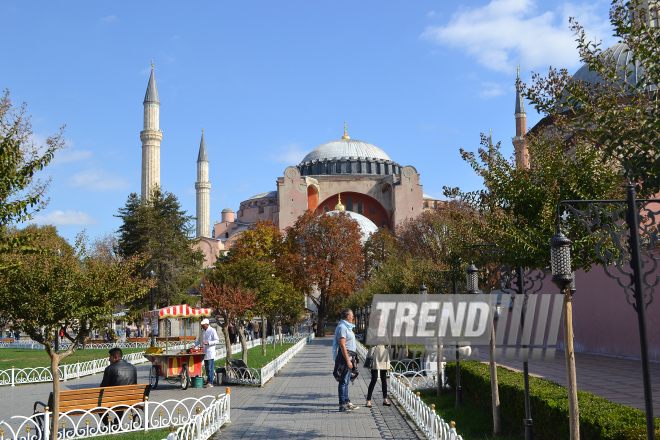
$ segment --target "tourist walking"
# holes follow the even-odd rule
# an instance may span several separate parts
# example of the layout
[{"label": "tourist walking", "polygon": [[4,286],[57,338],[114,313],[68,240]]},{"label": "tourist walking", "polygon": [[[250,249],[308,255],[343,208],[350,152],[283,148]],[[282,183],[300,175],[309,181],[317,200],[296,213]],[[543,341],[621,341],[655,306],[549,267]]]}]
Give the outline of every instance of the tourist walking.
[{"label": "tourist walking", "polygon": [[247,331],[249,336],[249,340],[253,340],[255,336],[254,333],[254,324],[253,320],[250,320],[247,326]]},{"label": "tourist walking", "polygon": [[208,319],[203,319],[201,323],[203,330],[199,340],[195,342],[196,346],[202,345],[204,350],[205,356],[204,363],[207,375],[207,382],[204,386],[204,388],[213,387],[213,383],[215,374],[214,367],[215,351],[215,347],[219,339],[216,330],[211,327]]},{"label": "tourist walking", "polygon": [[259,339],[260,337],[260,332],[261,326],[260,328],[260,324],[258,321],[254,323],[254,325],[253,329],[255,336],[255,338]]},{"label": "tourist walking", "polygon": [[339,324],[336,328],[333,343],[333,357],[335,360],[335,365],[333,375],[339,383],[338,387],[339,407],[339,412],[349,412],[360,408],[352,404],[349,397],[349,383],[353,381],[358,375],[357,366],[359,362],[356,351],[356,343],[355,336],[353,332],[353,314],[352,310],[347,308],[341,311],[341,320]]},{"label": "tourist walking", "polygon": [[392,405],[388,402],[387,379],[387,372],[390,367],[390,361],[389,346],[383,345],[371,346],[366,359],[371,359],[371,363],[370,367],[371,371],[371,381],[368,387],[368,391],[366,399],[366,407],[371,409],[371,401],[374,389],[379,375],[380,375],[383,398],[383,405],[388,406]]}]

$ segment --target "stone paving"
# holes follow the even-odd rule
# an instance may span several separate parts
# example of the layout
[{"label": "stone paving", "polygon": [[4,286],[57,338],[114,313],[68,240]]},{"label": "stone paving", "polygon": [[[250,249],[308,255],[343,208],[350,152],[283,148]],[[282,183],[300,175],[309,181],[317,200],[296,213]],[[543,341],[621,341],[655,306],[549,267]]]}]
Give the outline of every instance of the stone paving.
[{"label": "stone paving", "polygon": [[[579,390],[592,392],[596,396],[605,398],[613,402],[644,410],[644,398],[641,360],[585,353],[576,353],[575,357],[577,385]],[[529,373],[554,382],[567,387],[567,380],[564,351],[558,349],[552,362],[529,363]],[[660,408],[660,363],[651,361],[650,365],[654,414],[658,415]],[[522,372],[522,362],[506,362],[498,364]],[[484,347],[480,352],[481,361],[488,361],[488,347]]]},{"label": "stone paving", "polygon": [[[263,388],[233,385],[231,389],[231,425],[223,429],[217,439],[334,439],[342,438],[361,439],[419,439],[424,438],[420,431],[402,414],[402,410],[393,405],[389,407],[382,406],[382,397],[379,383],[376,387],[371,410],[364,407],[368,383],[367,370],[362,369],[356,382],[350,386],[349,391],[353,403],[362,408],[350,413],[338,413],[337,383],[332,376],[333,363],[331,354],[332,338],[315,339],[291,361]],[[31,415],[34,400],[46,400],[53,384],[41,384],[0,388],[0,420],[16,415]],[[227,386],[216,386],[211,389],[193,388],[183,391],[175,384],[171,385],[161,381],[157,389],[151,392],[150,401],[159,401],[224,393]],[[61,383],[62,389],[72,389],[98,386],[103,375],[99,374]],[[138,367],[138,382],[143,383],[148,381],[149,364],[142,364]]]}]

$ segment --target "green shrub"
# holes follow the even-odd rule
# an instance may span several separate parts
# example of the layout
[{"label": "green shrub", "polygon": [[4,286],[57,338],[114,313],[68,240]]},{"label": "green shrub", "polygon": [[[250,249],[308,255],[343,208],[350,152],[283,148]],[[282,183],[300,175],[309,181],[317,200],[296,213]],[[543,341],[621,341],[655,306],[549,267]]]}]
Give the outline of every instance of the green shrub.
[{"label": "green shrub", "polygon": [[[641,440],[646,439],[645,413],[641,410],[614,403],[588,392],[578,391],[581,440]],[[530,376],[529,381],[531,410],[536,440],[570,439],[569,422],[568,390],[559,384]],[[524,408],[524,385],[523,374],[498,367],[498,378],[502,423],[510,428],[518,424],[522,430],[525,413]],[[491,408],[490,369],[488,364],[471,361],[461,363],[461,384],[464,395],[483,407]],[[456,369],[454,363],[446,363],[446,375],[451,385],[455,387],[455,377]],[[656,435],[660,435],[660,418],[655,417]]]}]

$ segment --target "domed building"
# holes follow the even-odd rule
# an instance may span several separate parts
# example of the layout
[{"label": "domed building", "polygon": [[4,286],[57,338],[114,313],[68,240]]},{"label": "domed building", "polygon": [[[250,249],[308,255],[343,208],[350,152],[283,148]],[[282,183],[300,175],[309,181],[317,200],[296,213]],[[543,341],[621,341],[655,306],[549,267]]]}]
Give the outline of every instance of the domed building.
[{"label": "domed building", "polygon": [[[392,160],[386,152],[373,144],[349,138],[345,125],[343,135],[340,139],[325,143],[310,151],[299,164],[287,167],[282,176],[278,177],[275,189],[257,194],[243,201],[235,213],[229,206],[221,212],[221,221],[214,222],[210,238],[200,234],[201,241],[198,246],[206,255],[205,267],[212,266],[218,254],[227,251],[235,240],[253,223],[259,220],[271,220],[283,230],[293,225],[299,216],[309,209],[318,213],[332,213],[340,195],[347,213],[357,220],[364,234],[370,234],[379,228],[387,228],[394,231],[397,226],[407,219],[415,217],[429,207],[429,196],[424,196],[419,174],[413,166],[403,166]],[[207,157],[205,152],[198,157]]]}]

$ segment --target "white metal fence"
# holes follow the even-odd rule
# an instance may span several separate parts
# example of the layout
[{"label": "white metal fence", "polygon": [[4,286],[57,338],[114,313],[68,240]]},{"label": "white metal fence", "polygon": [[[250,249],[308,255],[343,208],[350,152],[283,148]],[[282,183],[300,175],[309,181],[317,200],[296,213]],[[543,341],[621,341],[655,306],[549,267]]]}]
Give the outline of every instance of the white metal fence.
[{"label": "white metal fence", "polygon": [[[175,426],[181,426],[196,435],[195,440],[206,440],[210,435],[204,436],[212,429],[216,429],[211,434],[230,419],[230,389],[226,394],[215,396],[210,395],[199,398],[187,398],[180,400],[166,400],[162,402],[152,402],[147,399],[141,403],[133,405],[119,405],[108,408],[99,407],[89,411],[73,410],[60,414],[57,437],[61,439],[76,439],[137,431],[141,432]],[[0,440],[48,440],[52,426],[52,412],[46,412],[29,416],[15,416],[0,422]],[[195,427],[192,431],[187,426],[191,424]]]},{"label": "white metal fence", "polygon": [[212,436],[225,424],[230,422],[230,389],[228,388],[224,398],[216,397],[216,403],[207,407],[203,410],[197,409],[197,413],[194,418],[183,425],[174,432],[173,424],[170,428],[170,433],[165,440],[207,440]]},{"label": "white metal fence", "polygon": [[391,374],[389,380],[389,389],[392,394],[419,428],[429,440],[462,440],[461,436],[457,434],[454,423],[451,421],[451,426],[435,413],[435,408],[427,405],[423,402],[419,396],[419,391],[416,395],[410,388],[410,384],[404,380],[404,376]]}]

